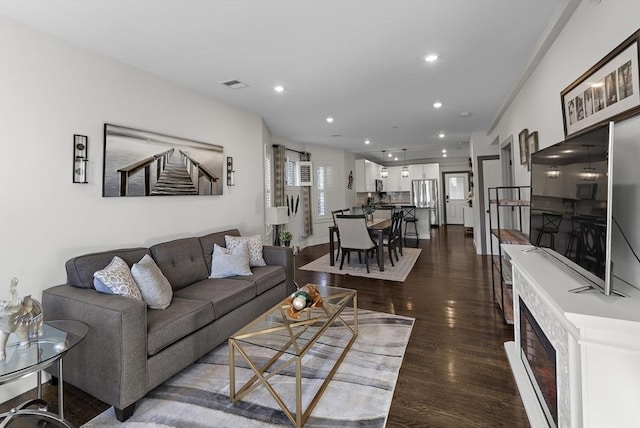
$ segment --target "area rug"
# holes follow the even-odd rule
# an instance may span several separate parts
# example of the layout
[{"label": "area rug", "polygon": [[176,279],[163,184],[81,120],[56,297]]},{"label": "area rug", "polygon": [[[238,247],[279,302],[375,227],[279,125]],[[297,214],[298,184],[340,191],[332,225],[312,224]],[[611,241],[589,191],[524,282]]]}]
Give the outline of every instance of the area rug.
[{"label": "area rug", "polygon": [[370,260],[370,273],[367,273],[365,263],[358,263],[358,259],[355,253],[351,255],[351,263],[345,262],[342,270],[340,270],[340,260],[336,261],[334,266],[330,266],[330,259],[328,253],[321,257],[299,268],[299,269],[304,270],[330,273],[335,274],[357,276],[399,282],[404,282],[414,265],[422,250],[414,248],[409,248],[405,247],[403,250],[403,256],[399,256],[399,262],[394,260],[395,266],[391,266],[390,261],[385,254],[385,264],[383,273],[380,271],[375,260]]},{"label": "area rug", "polygon": [[[82,427],[179,427],[202,428],[272,427],[291,426],[289,420],[262,385],[233,405],[229,399],[229,385],[228,348],[226,344],[219,347],[151,392],[139,402],[134,415],[124,423],[118,422],[112,407],[87,423]],[[413,318],[363,310],[358,310],[359,335],[307,421],[304,427],[385,427],[399,371],[414,322]],[[341,333],[336,330],[328,333],[304,359],[303,385],[321,383],[335,360],[330,357],[336,354],[330,335]],[[294,399],[293,384],[296,377],[291,369],[279,374],[271,380],[277,390],[281,388],[283,400],[293,408]],[[236,356],[236,376],[238,380],[250,377],[252,373]],[[337,324],[329,330],[345,328]]]}]

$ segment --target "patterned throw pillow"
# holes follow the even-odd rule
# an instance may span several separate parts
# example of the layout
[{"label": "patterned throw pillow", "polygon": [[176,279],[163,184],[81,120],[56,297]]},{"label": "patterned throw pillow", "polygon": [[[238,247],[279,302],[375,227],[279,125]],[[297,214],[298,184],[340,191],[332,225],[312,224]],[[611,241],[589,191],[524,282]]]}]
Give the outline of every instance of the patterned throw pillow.
[{"label": "patterned throw pillow", "polygon": [[103,285],[109,289],[115,294],[121,295],[139,300],[142,300],[142,295],[131,274],[129,267],[126,262],[117,256],[115,256],[109,264],[103,269],[94,273],[94,284],[96,280],[100,281]]},{"label": "patterned throw pillow", "polygon": [[152,257],[147,254],[139,262],[134,264],[131,269],[131,274],[139,288],[143,299],[151,309],[165,309],[170,305],[172,298],[172,289],[169,282],[155,262]]},{"label": "patterned throw pillow", "polygon": [[246,242],[241,242],[232,249],[224,248],[214,244],[214,249],[212,255],[211,273],[210,278],[224,278],[232,276],[243,276],[252,275],[249,265],[249,260],[248,247]]},{"label": "patterned throw pillow", "polygon": [[258,235],[250,237],[241,237],[225,235],[225,244],[227,249],[233,249],[241,242],[247,242],[249,254],[249,264],[251,267],[262,266],[266,266],[266,263],[263,257],[263,248],[262,237]]}]

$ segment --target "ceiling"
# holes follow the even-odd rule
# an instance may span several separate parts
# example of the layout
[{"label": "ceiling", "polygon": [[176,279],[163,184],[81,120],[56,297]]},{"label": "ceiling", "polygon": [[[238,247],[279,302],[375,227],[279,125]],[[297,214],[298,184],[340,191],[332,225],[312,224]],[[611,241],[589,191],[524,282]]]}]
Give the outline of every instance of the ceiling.
[{"label": "ceiling", "polygon": [[[444,147],[451,157],[468,156],[471,132],[490,129],[531,65],[541,43],[568,0],[155,0],[0,0],[0,14],[24,23],[155,74],[235,106],[262,115],[272,135],[294,141],[342,148],[380,162],[382,149],[402,157],[401,148],[406,148],[407,161],[440,157]],[[243,89],[231,89],[220,82],[236,79],[249,85]],[[429,53],[438,53],[438,60],[429,64],[423,59]],[[435,100],[444,103],[440,110],[433,107]],[[274,91],[276,84],[285,88],[281,94]],[[330,125],[326,120],[329,115],[335,119]]]}]

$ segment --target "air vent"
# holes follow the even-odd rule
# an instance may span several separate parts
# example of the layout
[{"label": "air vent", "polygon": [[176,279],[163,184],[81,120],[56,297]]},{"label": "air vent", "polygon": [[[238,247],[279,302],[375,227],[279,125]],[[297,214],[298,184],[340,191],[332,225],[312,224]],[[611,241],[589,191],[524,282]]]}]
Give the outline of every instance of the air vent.
[{"label": "air vent", "polygon": [[239,89],[248,87],[249,85],[240,81],[236,79],[232,80],[230,80],[221,82],[221,84],[222,84],[232,89]]},{"label": "air vent", "polygon": [[313,186],[312,175],[312,161],[300,161],[298,164],[298,173],[299,181],[298,186]]},{"label": "air vent", "polygon": [[342,137],[342,134],[332,134],[331,137],[334,138]]}]

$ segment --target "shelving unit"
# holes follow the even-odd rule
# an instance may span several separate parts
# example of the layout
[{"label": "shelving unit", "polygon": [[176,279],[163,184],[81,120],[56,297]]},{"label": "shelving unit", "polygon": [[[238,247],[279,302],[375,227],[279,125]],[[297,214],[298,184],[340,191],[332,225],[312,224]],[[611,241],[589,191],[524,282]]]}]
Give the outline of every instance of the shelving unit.
[{"label": "shelving unit", "polygon": [[513,324],[514,320],[513,308],[512,269],[510,259],[503,251],[502,244],[511,244],[524,245],[529,243],[529,239],[523,228],[523,208],[525,209],[524,218],[528,219],[528,211],[530,204],[530,186],[506,186],[488,188],[490,202],[489,207],[489,224],[492,236],[491,243],[492,277],[492,284],[494,300],[502,311],[503,320],[508,324]]}]

